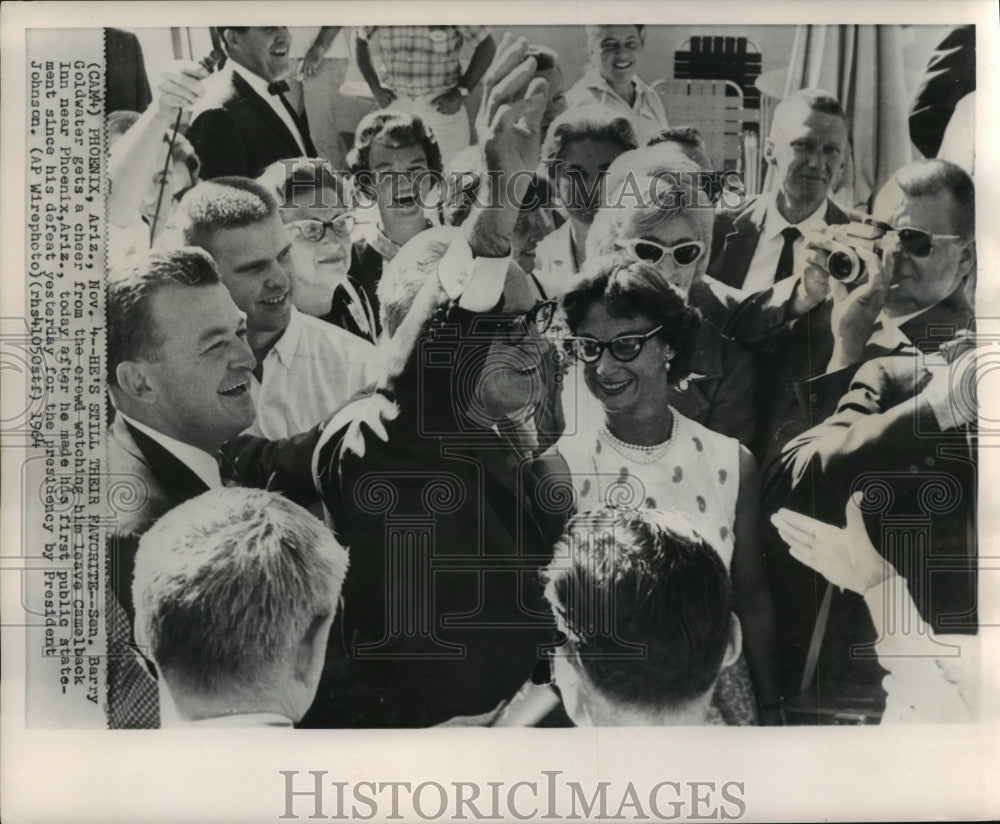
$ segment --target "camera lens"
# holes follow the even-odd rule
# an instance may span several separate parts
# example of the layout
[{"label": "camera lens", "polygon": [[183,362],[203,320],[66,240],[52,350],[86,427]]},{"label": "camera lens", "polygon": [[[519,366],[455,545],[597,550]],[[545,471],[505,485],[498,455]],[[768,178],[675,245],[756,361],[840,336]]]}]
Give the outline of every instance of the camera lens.
[{"label": "camera lens", "polygon": [[844,251],[835,251],[830,253],[827,262],[827,267],[832,277],[843,282],[850,282],[856,279],[861,273],[863,269],[863,265],[857,257]]}]

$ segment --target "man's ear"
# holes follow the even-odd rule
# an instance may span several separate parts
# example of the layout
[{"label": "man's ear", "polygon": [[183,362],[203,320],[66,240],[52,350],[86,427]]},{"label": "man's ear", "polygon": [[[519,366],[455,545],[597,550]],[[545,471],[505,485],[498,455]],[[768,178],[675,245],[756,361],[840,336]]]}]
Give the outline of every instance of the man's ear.
[{"label": "man's ear", "polygon": [[116,377],[119,389],[127,396],[141,403],[148,403],[155,400],[155,394],[149,382],[142,364],[136,361],[122,361],[116,368]]},{"label": "man's ear", "polygon": [[232,28],[227,28],[222,31],[222,39],[225,46],[227,54],[235,47],[238,48],[240,40],[240,33]]},{"label": "man's ear", "polygon": [[314,691],[319,682],[325,661],[328,638],[334,615],[330,614],[316,616],[307,628],[305,634],[299,641],[295,656],[295,679]]},{"label": "man's ear", "polygon": [[735,663],[739,657],[742,650],[742,631],[741,624],[738,617],[734,613],[730,613],[730,622],[725,653],[723,659],[720,670],[725,668]]},{"label": "man's ear", "polygon": [[977,254],[975,240],[972,238],[963,241],[963,248],[960,254],[958,265],[959,274],[963,279],[971,273],[975,272],[977,263]]}]

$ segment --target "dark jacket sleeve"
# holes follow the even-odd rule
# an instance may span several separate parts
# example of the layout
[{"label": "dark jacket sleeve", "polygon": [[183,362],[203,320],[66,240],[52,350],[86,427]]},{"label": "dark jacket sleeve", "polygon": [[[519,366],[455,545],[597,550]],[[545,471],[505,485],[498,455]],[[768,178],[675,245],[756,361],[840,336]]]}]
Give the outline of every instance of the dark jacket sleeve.
[{"label": "dark jacket sleeve", "polygon": [[244,176],[248,174],[249,161],[247,149],[242,132],[230,114],[224,108],[214,108],[200,113],[191,124],[187,136],[194,148],[200,161],[200,179],[211,179],[224,176]]},{"label": "dark jacket sleeve", "polygon": [[244,486],[267,489],[278,492],[303,506],[309,506],[318,502],[320,497],[313,481],[312,468],[312,457],[326,421],[309,430],[287,439],[274,440],[253,436],[241,436],[223,445],[221,452],[222,473]]}]

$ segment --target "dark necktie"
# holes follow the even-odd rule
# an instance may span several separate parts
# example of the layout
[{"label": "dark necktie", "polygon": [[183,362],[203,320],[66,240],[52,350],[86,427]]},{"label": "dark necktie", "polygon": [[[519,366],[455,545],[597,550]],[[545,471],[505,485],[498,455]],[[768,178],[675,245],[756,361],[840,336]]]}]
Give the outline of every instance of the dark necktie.
[{"label": "dark necktie", "polygon": [[293,122],[298,130],[299,136],[305,144],[306,135],[307,131],[298,113],[284,95],[290,88],[286,80],[279,80],[269,83],[268,87],[268,92],[272,95],[277,95],[281,101],[284,107],[291,117]]},{"label": "dark necktie", "polygon": [[776,283],[792,275],[794,268],[794,243],[801,235],[800,230],[794,226],[789,226],[781,231],[784,242],[778,261],[775,276],[775,283]]}]

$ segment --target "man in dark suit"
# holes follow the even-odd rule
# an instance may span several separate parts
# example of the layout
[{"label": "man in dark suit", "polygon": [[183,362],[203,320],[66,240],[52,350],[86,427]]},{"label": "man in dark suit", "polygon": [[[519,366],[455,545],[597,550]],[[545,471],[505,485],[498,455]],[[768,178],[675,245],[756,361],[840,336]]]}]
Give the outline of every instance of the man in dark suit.
[{"label": "man in dark suit", "polygon": [[187,135],[201,160],[201,178],[206,179],[235,175],[254,178],[273,162],[281,159],[316,155],[305,115],[296,111],[285,96],[289,88],[285,79],[292,68],[288,57],[290,38],[288,27],[218,27],[230,64],[216,77],[216,84],[203,101],[203,108],[195,116]]},{"label": "man in dark suit", "polygon": [[[127,648],[132,610],[130,590],[137,538],[158,518],[173,507],[231,479],[234,471],[221,469],[216,454],[222,444],[253,423],[255,415],[249,380],[256,361],[247,341],[246,317],[237,309],[208,254],[199,249],[187,248],[173,251],[156,251],[133,259],[131,269],[111,275],[107,296],[108,344],[108,388],[116,413],[108,437],[108,468],[116,484],[126,487],[109,551],[109,723],[113,726],[156,726],[155,684]],[[273,461],[262,482],[306,504],[315,499],[307,464],[319,430],[286,445],[288,458],[301,443],[293,465],[306,468],[295,485]],[[271,463],[270,450],[261,451],[259,460]]]},{"label": "man in dark suit", "polygon": [[[948,476],[940,481],[947,495],[960,499],[935,516],[934,549],[966,561],[975,555],[974,505],[975,466],[962,435],[940,434],[956,427],[930,421],[912,399],[924,389],[928,377],[921,358],[945,348],[973,322],[974,314],[964,295],[965,281],[975,269],[974,187],[966,172],[944,160],[912,162],[895,173],[877,197],[873,216],[893,229],[883,239],[881,261],[874,253],[860,252],[868,268],[868,281],[850,291],[831,280],[833,299],[813,309],[775,352],[777,381],[771,388],[771,437],[765,455],[764,519],[783,506],[827,521],[838,520],[853,487],[862,482],[864,473],[883,476],[889,499],[870,528],[883,528],[894,517],[928,517],[924,509],[944,504],[922,488],[934,473]],[[823,588],[815,588],[811,573],[793,559],[768,523],[762,532],[779,621],[786,634],[779,645],[783,651],[786,689],[797,690]],[[891,560],[908,580],[922,614],[936,632],[943,629],[937,619],[975,607],[968,569],[936,573],[928,588],[928,565],[915,555]],[[843,654],[849,640],[864,640],[864,606],[848,598],[837,601],[854,610],[850,619],[835,611],[829,615]],[[824,253],[811,252],[814,263]]]},{"label": "man in dark suit", "polygon": [[738,209],[722,211],[716,216],[708,275],[724,283],[751,293],[764,290],[793,273],[796,259],[804,254],[803,236],[826,225],[847,223],[849,219],[828,197],[837,180],[848,144],[847,118],[838,100],[827,92],[815,89],[803,89],[782,100],[776,108],[764,152],[778,186],[772,194],[753,197]]}]

